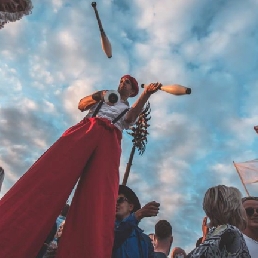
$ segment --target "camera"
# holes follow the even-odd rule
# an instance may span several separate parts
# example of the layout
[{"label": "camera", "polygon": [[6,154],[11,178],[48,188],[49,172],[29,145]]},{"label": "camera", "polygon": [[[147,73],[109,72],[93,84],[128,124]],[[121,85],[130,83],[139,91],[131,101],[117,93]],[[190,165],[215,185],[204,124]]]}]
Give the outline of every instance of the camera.
[{"label": "camera", "polygon": [[108,90],[104,97],[104,101],[107,102],[114,104],[118,102],[119,100],[120,102],[120,95],[117,91],[113,90],[109,90],[109,92]]}]

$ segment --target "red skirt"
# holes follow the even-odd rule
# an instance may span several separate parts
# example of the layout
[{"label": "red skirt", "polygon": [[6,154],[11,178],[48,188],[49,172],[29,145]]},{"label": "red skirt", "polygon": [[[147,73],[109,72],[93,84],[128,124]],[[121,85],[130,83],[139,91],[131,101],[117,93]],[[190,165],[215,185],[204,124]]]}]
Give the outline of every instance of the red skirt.
[{"label": "red skirt", "polygon": [[106,119],[92,118],[84,120],[67,130],[32,166],[3,197],[0,202],[0,257],[17,258],[34,258],[42,246],[56,219],[67,200],[75,184],[79,180],[66,221],[58,250],[57,258],[99,258],[111,257],[113,242],[116,198],[118,193],[119,177],[119,169],[121,150],[121,132]]}]

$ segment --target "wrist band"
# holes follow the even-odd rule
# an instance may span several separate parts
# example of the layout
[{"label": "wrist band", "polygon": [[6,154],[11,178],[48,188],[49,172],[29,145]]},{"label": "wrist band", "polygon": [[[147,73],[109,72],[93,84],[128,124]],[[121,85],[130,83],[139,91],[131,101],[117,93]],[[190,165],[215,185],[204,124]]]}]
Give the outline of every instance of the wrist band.
[{"label": "wrist band", "polygon": [[99,101],[102,99],[102,91],[99,91],[93,94],[92,95],[92,99],[98,102]]}]

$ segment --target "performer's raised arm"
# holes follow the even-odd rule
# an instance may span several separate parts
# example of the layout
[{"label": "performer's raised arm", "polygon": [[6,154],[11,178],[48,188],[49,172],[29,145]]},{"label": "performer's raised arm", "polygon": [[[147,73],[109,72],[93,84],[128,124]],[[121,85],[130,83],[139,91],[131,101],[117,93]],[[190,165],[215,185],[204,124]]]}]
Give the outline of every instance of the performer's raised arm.
[{"label": "performer's raised arm", "polygon": [[135,121],[141,112],[145,104],[151,95],[152,94],[156,92],[162,85],[161,83],[151,83],[151,84],[144,88],[144,90],[140,96],[137,100],[132,106],[131,108],[127,113],[125,117],[125,121],[129,123],[131,123]]}]

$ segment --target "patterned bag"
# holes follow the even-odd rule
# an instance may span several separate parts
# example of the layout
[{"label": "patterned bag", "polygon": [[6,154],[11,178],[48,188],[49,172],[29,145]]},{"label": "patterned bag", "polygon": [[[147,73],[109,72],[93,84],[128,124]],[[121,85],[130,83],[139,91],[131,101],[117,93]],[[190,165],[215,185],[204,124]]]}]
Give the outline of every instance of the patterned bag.
[{"label": "patterned bag", "polygon": [[242,234],[239,229],[234,226],[230,225],[222,225],[215,228],[211,229],[206,238],[204,242],[187,255],[188,258],[223,258],[230,257],[247,258],[251,258],[249,252]]}]

